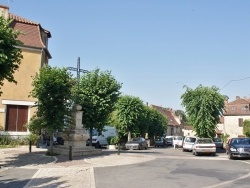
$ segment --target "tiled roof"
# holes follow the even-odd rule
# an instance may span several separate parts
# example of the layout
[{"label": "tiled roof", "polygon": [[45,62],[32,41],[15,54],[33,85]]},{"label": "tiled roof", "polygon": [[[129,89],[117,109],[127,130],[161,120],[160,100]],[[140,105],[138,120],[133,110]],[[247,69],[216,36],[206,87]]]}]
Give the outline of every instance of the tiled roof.
[{"label": "tiled roof", "polygon": [[245,115],[250,115],[250,111],[249,107],[250,105],[249,98],[241,98],[237,97],[235,101],[229,102],[225,104],[226,110],[224,113],[224,116],[228,116],[228,115],[232,116]]},{"label": "tiled roof", "polygon": [[18,22],[23,23],[34,25],[37,25],[38,27],[39,23],[29,20],[25,18],[23,18],[19,16],[15,15],[11,13],[9,13],[9,19],[12,19]]},{"label": "tiled roof", "polygon": [[11,25],[13,28],[14,29],[20,31],[21,33],[18,37],[18,38],[22,43],[23,41],[24,46],[36,47],[41,48],[46,48],[46,45],[43,43],[42,38],[41,31],[44,31],[47,35],[48,38],[52,36],[51,35],[50,32],[42,28],[40,24],[32,21],[13,14],[9,13],[9,18],[13,20]]},{"label": "tiled roof", "polygon": [[180,124],[180,123],[177,122],[176,118],[178,118],[178,117],[174,115],[174,113],[170,110],[159,106],[153,105],[150,106],[155,109],[167,117],[168,121],[168,125],[177,126],[181,125]]},{"label": "tiled roof", "polygon": [[242,104],[248,104],[249,102],[249,100],[241,98],[240,98],[238,99],[237,99],[233,101],[228,103],[227,105],[231,105]]}]

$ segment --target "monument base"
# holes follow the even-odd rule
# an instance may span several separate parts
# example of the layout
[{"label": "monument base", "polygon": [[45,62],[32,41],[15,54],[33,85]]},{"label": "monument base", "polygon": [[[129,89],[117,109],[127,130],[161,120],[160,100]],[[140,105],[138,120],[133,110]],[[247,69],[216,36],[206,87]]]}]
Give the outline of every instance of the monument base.
[{"label": "monument base", "polygon": [[[95,149],[95,148],[91,146],[79,147],[72,146],[72,157],[79,156],[84,156],[100,154],[102,153],[102,150],[100,149]],[[70,146],[61,145],[57,145],[53,148],[53,152],[57,154],[64,155],[68,155],[69,157],[69,154]]]}]

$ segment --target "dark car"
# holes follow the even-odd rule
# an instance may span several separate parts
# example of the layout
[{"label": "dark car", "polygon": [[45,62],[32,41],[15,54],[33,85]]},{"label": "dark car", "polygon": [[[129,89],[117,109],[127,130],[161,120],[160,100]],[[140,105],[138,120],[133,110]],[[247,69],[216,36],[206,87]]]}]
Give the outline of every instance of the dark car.
[{"label": "dark car", "polygon": [[228,142],[226,148],[226,152],[228,156],[229,159],[240,158],[250,158],[250,138],[230,138]]},{"label": "dark car", "polygon": [[155,147],[164,147],[168,145],[167,142],[167,140],[163,137],[157,137],[155,140]]},{"label": "dark car", "polygon": [[221,138],[214,138],[214,142],[216,146],[216,148],[220,148],[223,149],[223,142]]},{"label": "dark car", "polygon": [[167,145],[169,146],[173,146],[173,136],[166,136],[165,138],[167,141]]}]

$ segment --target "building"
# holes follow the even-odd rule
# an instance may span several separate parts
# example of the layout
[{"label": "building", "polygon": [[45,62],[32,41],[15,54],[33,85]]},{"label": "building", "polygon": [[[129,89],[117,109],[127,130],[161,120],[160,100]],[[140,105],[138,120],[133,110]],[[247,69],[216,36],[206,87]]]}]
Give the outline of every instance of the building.
[{"label": "building", "polygon": [[183,125],[181,123],[181,118],[176,116],[173,110],[168,108],[164,108],[159,106],[154,105],[150,105],[151,108],[155,109],[165,116],[168,120],[167,132],[166,135],[169,136],[183,136],[183,132],[182,131]]},{"label": "building", "polygon": [[227,134],[231,137],[244,137],[243,132],[243,124],[244,120],[250,120],[250,99],[246,97],[242,98],[241,99],[238,95],[235,100],[231,102],[226,101],[225,108],[224,118],[223,129],[222,127],[223,133]]},{"label": "building", "polygon": [[23,58],[20,65],[19,70],[14,73],[14,78],[17,82],[17,84],[11,83],[5,81],[2,90],[3,93],[0,97],[0,129],[3,131],[7,131],[12,135],[23,135],[28,134],[27,130],[24,125],[26,124],[33,115],[36,109],[31,107],[35,104],[36,99],[28,96],[32,90],[32,78],[37,72],[38,74],[40,68],[47,64],[51,56],[48,50],[48,39],[52,37],[49,31],[45,29],[38,23],[16,15],[9,13],[9,7],[4,6],[0,5],[0,15],[12,20],[11,27],[15,30],[19,30],[23,34],[20,34],[18,38],[23,44],[22,46],[18,46],[22,51]]}]

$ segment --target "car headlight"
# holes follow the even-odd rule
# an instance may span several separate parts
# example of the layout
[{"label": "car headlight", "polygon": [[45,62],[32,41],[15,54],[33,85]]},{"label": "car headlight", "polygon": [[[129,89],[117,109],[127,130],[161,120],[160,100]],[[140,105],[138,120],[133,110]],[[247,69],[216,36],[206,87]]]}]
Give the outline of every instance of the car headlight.
[{"label": "car headlight", "polygon": [[230,151],[236,152],[234,151],[237,151],[237,149],[232,147],[231,146]]}]

